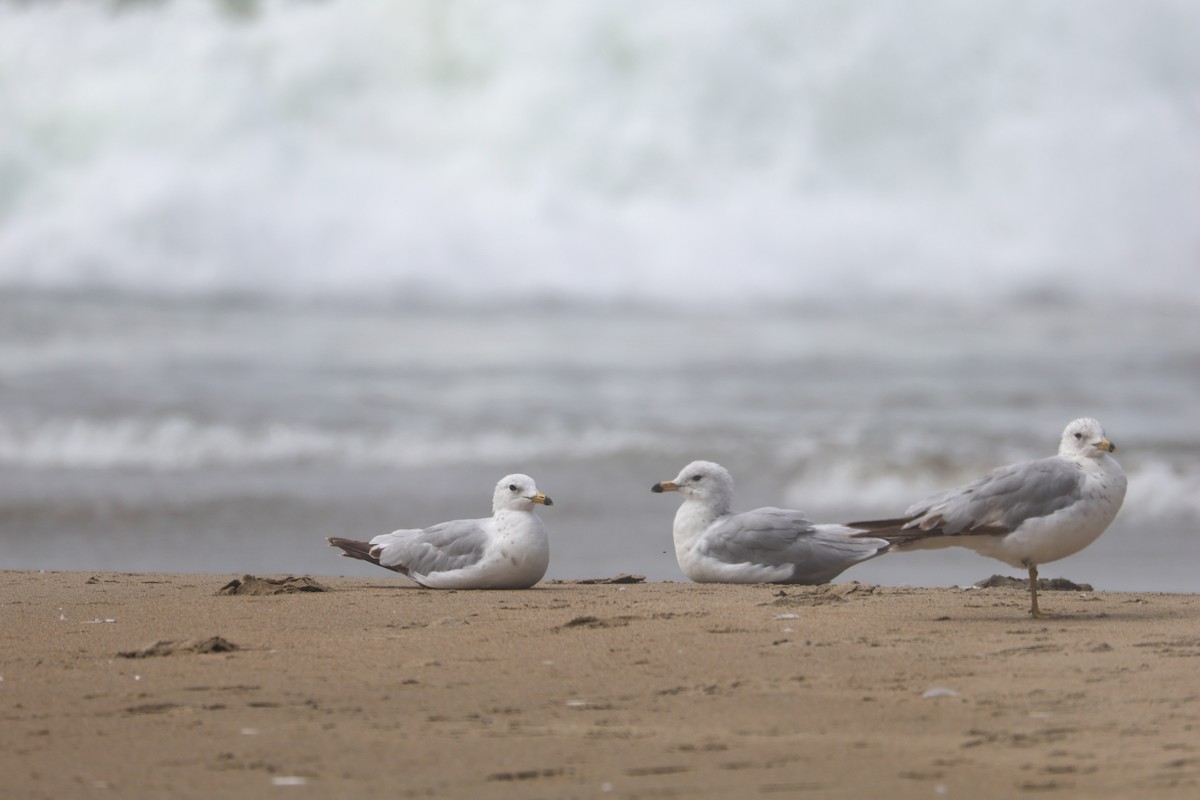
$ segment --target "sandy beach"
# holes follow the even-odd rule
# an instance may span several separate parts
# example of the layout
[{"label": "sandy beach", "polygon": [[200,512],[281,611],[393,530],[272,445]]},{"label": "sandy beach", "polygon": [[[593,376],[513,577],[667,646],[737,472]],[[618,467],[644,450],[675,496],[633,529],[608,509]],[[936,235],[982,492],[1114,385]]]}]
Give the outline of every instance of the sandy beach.
[{"label": "sandy beach", "polygon": [[0,762],[8,797],[718,797],[733,796],[894,797],[1009,797],[1026,792],[1059,797],[1194,797],[1200,780],[1200,598],[1192,595],[1045,592],[1043,606],[1056,618],[1031,621],[1024,589],[908,589],[846,584],[818,587],[549,583],[520,592],[436,592],[391,579],[316,578],[328,591],[253,596],[219,594],[235,575],[3,572]]}]

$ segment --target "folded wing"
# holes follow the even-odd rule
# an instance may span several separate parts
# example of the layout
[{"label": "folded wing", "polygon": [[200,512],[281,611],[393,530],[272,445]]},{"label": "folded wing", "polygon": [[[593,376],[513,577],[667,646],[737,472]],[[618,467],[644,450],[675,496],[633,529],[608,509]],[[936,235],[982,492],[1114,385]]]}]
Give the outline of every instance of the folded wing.
[{"label": "folded wing", "polygon": [[767,507],[725,517],[707,531],[699,547],[701,553],[723,562],[732,564],[745,563],[792,570],[787,582],[810,584],[826,583],[850,566],[878,555],[887,548],[888,543],[881,539],[855,537],[856,531],[839,525],[816,525],[799,511]]},{"label": "folded wing", "polygon": [[1066,459],[1053,457],[1001,467],[964,486],[937,494],[911,506],[900,519],[846,523],[849,527],[867,530],[869,535],[881,537],[898,544],[939,536],[980,535],[1004,535],[1016,529],[1029,519],[1047,516],[1079,502],[1082,498],[1085,475],[1079,466]]},{"label": "folded wing", "polygon": [[489,538],[486,526],[491,520],[459,520],[438,524],[426,529],[402,530],[377,536],[371,540],[371,555],[375,557],[380,565],[414,576],[428,575],[470,568],[479,562],[485,553]]}]

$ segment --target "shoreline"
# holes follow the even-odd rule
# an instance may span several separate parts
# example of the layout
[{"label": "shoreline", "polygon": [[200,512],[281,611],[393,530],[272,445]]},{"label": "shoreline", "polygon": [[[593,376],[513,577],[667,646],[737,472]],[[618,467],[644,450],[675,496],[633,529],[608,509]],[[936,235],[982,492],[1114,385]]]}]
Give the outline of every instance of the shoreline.
[{"label": "shoreline", "polygon": [[1197,679],[1199,594],[1045,591],[1041,603],[1054,618],[1032,620],[1025,588],[939,589],[881,587],[853,582],[819,586],[545,582],[528,591],[430,591],[393,578],[316,577],[329,591],[255,596],[218,594],[234,574],[1,571],[0,762],[8,791],[23,798],[90,796],[109,788],[124,796],[275,796],[670,797],[783,796],[1006,797],[1032,790],[1062,797],[1192,797],[1200,784],[1200,684]]}]

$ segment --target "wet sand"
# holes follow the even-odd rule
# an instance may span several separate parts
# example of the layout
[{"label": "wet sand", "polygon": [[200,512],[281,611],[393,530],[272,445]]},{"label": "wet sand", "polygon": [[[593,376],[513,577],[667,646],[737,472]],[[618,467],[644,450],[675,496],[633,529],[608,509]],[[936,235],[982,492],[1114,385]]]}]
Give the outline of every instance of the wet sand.
[{"label": "wet sand", "polygon": [[234,575],[0,572],[0,768],[6,797],[856,797],[1195,797],[1200,791],[1200,596],[1046,591],[1041,602],[1053,619],[1031,620],[1024,589],[907,589],[845,584],[817,587],[549,583],[522,592],[434,592],[382,574],[378,580],[317,578],[329,591],[254,596],[217,593]]}]

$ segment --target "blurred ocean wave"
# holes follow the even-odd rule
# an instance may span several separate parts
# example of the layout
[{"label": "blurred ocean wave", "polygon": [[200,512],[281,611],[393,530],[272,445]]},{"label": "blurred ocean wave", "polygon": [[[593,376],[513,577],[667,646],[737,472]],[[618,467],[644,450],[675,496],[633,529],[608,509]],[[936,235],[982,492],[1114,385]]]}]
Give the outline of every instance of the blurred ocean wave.
[{"label": "blurred ocean wave", "polygon": [[[339,471],[478,468],[490,465],[498,474],[512,466],[531,462],[583,464],[612,459],[630,464],[672,458],[681,463],[697,450],[695,433],[684,431],[669,433],[613,429],[599,427],[465,432],[446,430],[434,435],[396,428],[382,431],[338,430],[278,425],[246,429],[228,424],[203,425],[179,416],[158,420],[139,419],[47,421],[20,432],[0,423],[0,468],[55,472],[107,470],[178,475],[215,470],[267,470],[308,469],[336,475]],[[774,440],[748,441],[731,429],[706,437],[711,456],[769,465],[774,472],[792,476],[782,499],[796,507],[900,513],[910,503],[938,489],[962,483],[1011,458],[1017,460],[1050,454],[1054,448],[1045,447],[1019,454],[1011,448],[967,454],[959,461],[946,453],[909,452],[896,441],[884,441],[869,449],[839,449],[818,431],[806,432],[807,458],[799,459],[791,442]],[[1200,471],[1196,451],[1179,460],[1135,452],[1127,461],[1131,487],[1123,517],[1141,522],[1181,515],[1200,525]]]},{"label": "blurred ocean wave", "polygon": [[484,303],[542,298],[586,304],[871,303],[900,299],[958,303],[1001,299],[1199,301],[1200,193],[1200,6],[1181,0],[1138,3],[930,2],[915,8],[877,4],[847,10],[841,3],[547,2],[502,3],[432,0],[97,3],[0,3],[0,96],[0,288],[361,301]]},{"label": "blurred ocean wave", "polygon": [[[74,297],[29,294],[0,304],[0,567],[188,570],[290,569],[320,573],[354,568],[327,559],[320,537],[486,513],[487,487],[505,472],[529,471],[555,496],[553,576],[570,577],[604,569],[637,569],[658,578],[678,577],[664,548],[674,507],[647,489],[695,457],[719,460],[735,471],[739,507],[786,504],[828,521],[895,514],[932,491],[959,484],[999,464],[1051,454],[1065,422],[1089,414],[1103,420],[1130,477],[1129,495],[1112,532],[1082,555],[1089,579],[1108,587],[1200,590],[1183,565],[1200,544],[1200,422],[1193,411],[1200,380],[1200,321],[1190,309],[1173,307],[1011,306],[937,311],[929,306],[855,316],[840,310],[763,309],[760,313],[589,309],[396,309]],[[930,582],[947,566],[936,555],[855,570],[874,581]]]}]

